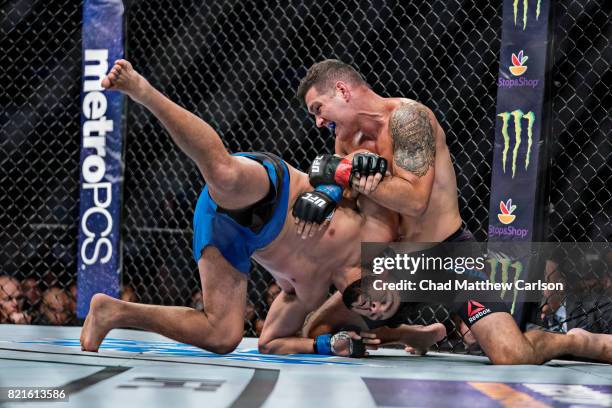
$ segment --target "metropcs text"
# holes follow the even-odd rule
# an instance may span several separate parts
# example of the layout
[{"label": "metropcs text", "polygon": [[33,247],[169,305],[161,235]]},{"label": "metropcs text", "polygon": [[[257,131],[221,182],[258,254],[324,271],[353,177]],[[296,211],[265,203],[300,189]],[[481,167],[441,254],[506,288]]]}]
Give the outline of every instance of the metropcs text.
[{"label": "metropcs text", "polygon": [[[112,201],[112,186],[110,182],[104,180],[106,173],[106,134],[113,131],[113,120],[106,118],[108,102],[101,84],[102,79],[108,70],[108,49],[85,49],[84,54],[85,63],[84,70],[82,111],[84,118],[82,126],[82,144],[83,148],[82,175],[82,189],[93,191],[93,206],[86,208],[81,218],[81,228],[85,237],[80,250],[83,263],[87,265],[91,265],[97,262],[106,263],[112,258],[112,243],[109,238],[113,225],[113,219],[108,209]],[[101,222],[95,223],[100,231],[90,229],[88,220],[96,215]],[[89,248],[93,246],[93,251]]]}]

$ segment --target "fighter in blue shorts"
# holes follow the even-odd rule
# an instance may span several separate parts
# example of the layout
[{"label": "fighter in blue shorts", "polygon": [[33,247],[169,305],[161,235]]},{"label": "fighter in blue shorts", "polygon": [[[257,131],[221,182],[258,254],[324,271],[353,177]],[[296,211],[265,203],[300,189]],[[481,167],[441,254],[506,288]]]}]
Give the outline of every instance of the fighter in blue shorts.
[{"label": "fighter in blue shorts", "polygon": [[[312,187],[306,174],[295,169],[274,155],[266,153],[245,153],[230,155],[218,135],[207,123],[171,101],[153,87],[124,60],[118,60],[102,82],[104,88],[123,92],[148,109],[164,126],[176,144],[194,161],[207,184],[199,198],[195,209],[193,249],[204,293],[204,312],[184,307],[150,305],[124,302],[99,293],[94,296],[81,335],[81,345],[84,350],[97,351],[103,339],[112,328],[133,327],[158,333],[170,338],[218,353],[230,353],[242,339],[250,259],[254,259],[271,273],[282,290],[270,309],[259,343],[260,350],[269,353],[293,353],[333,352],[332,341],[320,342],[317,350],[312,339],[296,337],[295,333],[301,329],[307,315],[327,299],[330,284],[341,290],[360,275],[360,240],[364,233],[373,241],[388,242],[396,238],[397,216],[365,199],[357,203],[341,203],[342,189],[335,186]],[[320,223],[329,218],[337,205],[333,219],[310,240],[304,239],[315,234],[315,228],[295,222],[295,217],[312,219]]]},{"label": "fighter in blue shorts", "polygon": [[282,159],[270,153],[238,153],[233,156],[246,157],[260,163],[267,171],[270,187],[267,195],[255,204],[244,209],[230,210],[219,207],[211,197],[209,193],[209,186],[205,187],[200,195],[195,208],[193,227],[194,231],[193,244],[193,253],[196,263],[200,259],[202,250],[210,245],[216,247],[230,264],[243,274],[248,274],[251,267],[250,258],[256,250],[266,247],[276,238],[283,228],[288,206],[289,188],[289,169]]}]

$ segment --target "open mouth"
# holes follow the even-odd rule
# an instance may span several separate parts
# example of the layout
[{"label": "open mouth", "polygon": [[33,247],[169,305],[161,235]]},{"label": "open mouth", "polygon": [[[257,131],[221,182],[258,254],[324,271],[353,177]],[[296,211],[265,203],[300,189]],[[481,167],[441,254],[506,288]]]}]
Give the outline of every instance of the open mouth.
[{"label": "open mouth", "polygon": [[337,132],[336,129],[337,127],[335,122],[330,122],[327,126],[328,130],[329,129],[333,136],[337,136]]}]

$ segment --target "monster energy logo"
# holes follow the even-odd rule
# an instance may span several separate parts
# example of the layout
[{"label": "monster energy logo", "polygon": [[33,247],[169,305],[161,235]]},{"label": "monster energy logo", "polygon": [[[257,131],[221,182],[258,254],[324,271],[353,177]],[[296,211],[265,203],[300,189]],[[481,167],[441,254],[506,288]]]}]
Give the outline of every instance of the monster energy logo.
[{"label": "monster energy logo", "polygon": [[[523,30],[526,30],[527,20],[528,4],[528,0],[523,0]],[[513,5],[514,25],[516,26],[517,22],[517,18],[519,9],[519,0],[514,0]],[[541,0],[537,0],[536,9],[536,20],[540,19],[539,18],[541,5]]]},{"label": "monster energy logo", "polygon": [[512,271],[514,275],[512,281],[513,283],[512,304],[510,313],[513,314],[515,308],[518,292],[516,283],[519,279],[524,269],[521,261],[513,261],[507,257],[497,258],[493,257],[486,260],[491,264],[491,270],[490,281],[494,284],[497,280],[498,269],[499,269],[503,291],[501,291],[501,298],[504,299],[506,294],[505,284],[509,283],[510,274]]},{"label": "monster energy logo", "polygon": [[530,157],[533,140],[533,128],[535,120],[535,115],[532,111],[525,113],[519,109],[511,112],[504,112],[497,115],[502,118],[502,135],[504,143],[504,147],[502,153],[502,162],[503,172],[506,173],[507,156],[511,145],[510,137],[508,131],[509,124],[512,118],[514,122],[515,143],[512,152],[512,178],[514,178],[516,171],[516,163],[517,161],[519,148],[522,142],[522,119],[527,119],[527,149],[525,159],[525,171],[528,167],[530,162]]}]

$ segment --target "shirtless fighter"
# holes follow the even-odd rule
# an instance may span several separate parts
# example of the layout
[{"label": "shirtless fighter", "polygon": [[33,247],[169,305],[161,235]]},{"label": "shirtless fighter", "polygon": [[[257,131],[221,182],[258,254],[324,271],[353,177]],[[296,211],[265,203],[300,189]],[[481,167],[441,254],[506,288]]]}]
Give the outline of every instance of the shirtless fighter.
[{"label": "shirtless fighter", "polygon": [[[218,134],[205,122],[171,101],[153,87],[124,60],[118,60],[102,82],[103,88],[121,91],[148,109],[165,127],[174,141],[197,165],[207,184],[199,198],[194,213],[193,252],[198,265],[204,295],[204,312],[184,307],[148,305],[121,301],[98,293],[91,299],[90,310],[83,327],[80,340],[83,350],[96,351],[111,328],[132,327],[155,332],[176,340],[218,353],[232,352],[242,339],[248,275],[251,257],[272,273],[282,290],[271,308],[278,311],[272,331],[267,323],[264,329],[276,334],[267,336],[266,345],[268,350],[276,349],[275,336],[289,337],[299,330],[307,314],[325,301],[331,284],[341,291],[360,274],[360,237],[366,232],[370,240],[385,242],[395,239],[397,222],[395,214],[365,200],[360,200],[361,214],[343,205],[338,208],[330,225],[323,235],[315,240],[305,241],[295,233],[297,227],[292,217],[286,216],[291,210],[299,215],[304,202],[321,203],[316,196],[322,192],[340,202],[337,186],[323,187],[313,192],[307,175],[296,170],[274,155],[266,153],[228,154]],[[304,352],[314,352],[314,340],[303,338],[289,341],[290,347],[297,347]],[[325,337],[318,352],[331,353],[333,338]],[[286,315],[291,315],[290,324],[284,324]],[[432,333],[437,338],[439,328],[434,327]]]},{"label": "shirtless fighter", "polygon": [[[372,170],[368,177],[343,177],[347,165],[364,167],[362,155],[350,161],[335,158],[330,155],[318,155],[310,173],[312,185],[331,183],[355,190],[380,205],[400,214],[400,240],[404,242],[433,242],[473,240],[473,236],[463,227],[458,208],[456,178],[443,130],[430,109],[415,101],[403,98],[384,98],[372,91],[361,75],[350,66],[336,60],[326,60],[312,65],[300,83],[298,93],[315,119],[317,126],[335,129],[336,152],[342,156],[360,149],[366,149],[374,153],[365,165]],[[597,335],[578,330],[562,335],[539,331],[533,331],[523,334],[503,304],[479,302],[486,312],[469,317],[469,305],[466,301],[459,313],[486,354],[494,364],[539,364],[562,354],[571,354],[612,362],[612,335]],[[349,305],[363,314],[379,320],[391,310],[399,310],[399,303],[394,303],[392,309],[385,307],[382,314],[382,299],[391,299],[391,294],[378,296],[354,297]],[[319,319],[312,319],[310,335],[329,328],[329,320],[337,322],[344,307],[341,296],[337,294],[328,300],[319,312]],[[383,178],[380,172],[381,157],[388,159],[391,176]],[[303,218],[300,227],[309,232],[317,224],[316,220]]]}]

